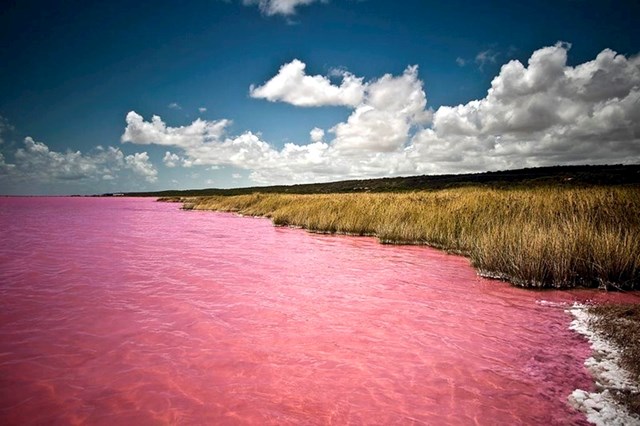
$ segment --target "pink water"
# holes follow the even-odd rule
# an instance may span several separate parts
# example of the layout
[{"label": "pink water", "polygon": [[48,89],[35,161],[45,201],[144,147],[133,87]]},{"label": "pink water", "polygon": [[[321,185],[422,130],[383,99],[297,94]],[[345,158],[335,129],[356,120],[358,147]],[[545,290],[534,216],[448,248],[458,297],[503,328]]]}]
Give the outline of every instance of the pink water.
[{"label": "pink water", "polygon": [[314,235],[301,230],[273,227],[268,220],[208,212],[184,212],[175,204],[157,203],[150,199],[0,198],[0,424],[9,424],[435,424],[581,424],[585,420],[566,403],[573,388],[592,389],[592,380],[582,364],[589,353],[588,343],[567,329],[571,319],[562,306],[539,301],[566,302],[612,297],[589,291],[535,293],[477,277],[466,259],[423,247],[383,246],[372,238]]}]

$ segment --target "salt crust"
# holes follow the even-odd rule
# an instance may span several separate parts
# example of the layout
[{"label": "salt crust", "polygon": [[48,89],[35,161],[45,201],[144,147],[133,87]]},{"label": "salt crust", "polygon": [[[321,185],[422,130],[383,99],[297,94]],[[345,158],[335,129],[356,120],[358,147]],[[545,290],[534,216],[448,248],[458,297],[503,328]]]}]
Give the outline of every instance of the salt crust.
[{"label": "salt crust", "polygon": [[635,392],[640,390],[638,386],[631,378],[631,374],[618,365],[620,354],[618,348],[598,335],[589,325],[589,319],[594,316],[587,312],[586,305],[576,304],[566,311],[573,315],[574,319],[570,325],[570,329],[585,336],[591,344],[593,355],[585,361],[585,365],[595,379],[596,391],[590,392],[579,389],[574,390],[568,399],[572,406],[586,415],[588,421],[597,425],[640,425],[640,417],[631,413],[614,399],[611,390],[629,390]]}]

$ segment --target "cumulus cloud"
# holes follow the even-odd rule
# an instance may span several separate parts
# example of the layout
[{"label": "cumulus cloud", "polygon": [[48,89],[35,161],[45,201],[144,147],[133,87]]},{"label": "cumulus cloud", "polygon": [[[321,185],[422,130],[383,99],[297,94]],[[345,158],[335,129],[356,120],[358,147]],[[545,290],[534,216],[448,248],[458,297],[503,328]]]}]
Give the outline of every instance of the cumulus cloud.
[{"label": "cumulus cloud", "polygon": [[163,158],[163,162],[166,166],[170,168],[174,168],[178,166],[180,161],[180,157],[177,155],[168,151],[166,151],[164,156]]},{"label": "cumulus cloud", "polygon": [[136,153],[125,157],[125,164],[135,173],[145,178],[149,182],[155,182],[157,179],[157,171],[150,161],[148,155],[145,151],[141,153]]},{"label": "cumulus cloud", "polygon": [[342,105],[356,108],[345,123],[339,123],[330,130],[336,135],[334,146],[345,153],[356,151],[391,151],[401,148],[406,141],[412,126],[426,124],[429,120],[430,114],[426,109],[426,96],[423,90],[422,83],[418,78],[418,70],[416,66],[408,67],[402,75],[395,77],[389,74],[368,83],[343,70],[334,70],[342,75],[343,79],[340,86],[332,85],[328,78],[321,76],[309,76],[305,74],[305,64],[297,59],[281,67],[277,75],[260,87],[251,87],[251,97],[285,102],[298,106]]},{"label": "cumulus cloud", "polygon": [[167,168],[174,168],[180,166],[187,168],[189,168],[193,166],[202,164],[200,160],[198,159],[185,158],[178,155],[174,153],[167,151],[163,158],[163,162]]},{"label": "cumulus cloud", "polygon": [[[527,64],[514,60],[503,65],[484,98],[455,106],[443,106],[434,111],[428,109],[426,95],[416,67],[409,66],[401,75],[386,75],[368,82],[352,76],[360,90],[357,100],[339,96],[341,86],[332,85],[324,76],[303,84],[304,91],[293,84],[270,85],[272,99],[303,106],[334,104],[336,99],[354,109],[346,121],[336,124],[326,133],[320,128],[310,129],[310,144],[287,143],[280,149],[261,139],[260,135],[249,131],[237,135],[227,135],[228,120],[210,121],[197,120],[186,127],[169,127],[156,115],[149,122],[133,111],[127,115],[127,125],[121,140],[134,143],[172,146],[181,151],[182,165],[231,166],[250,171],[249,178],[260,184],[286,183],[425,173],[453,173],[560,164],[609,163],[630,163],[640,161],[640,57],[625,57],[605,48],[594,60],[575,66],[567,66],[568,43],[560,43],[534,51]],[[282,67],[276,77],[289,74],[281,71],[292,63],[299,82],[304,80],[304,64],[295,61]],[[314,85],[328,89],[329,95],[315,93]],[[268,87],[273,78],[262,87],[251,92]],[[178,162],[171,155],[166,161]]]},{"label": "cumulus cloud", "polygon": [[[166,145],[168,140],[176,141],[174,147],[182,150],[184,158],[174,154],[165,155],[166,161],[177,165],[179,160],[182,166],[201,165],[211,167],[232,166],[252,171],[250,177],[256,182],[267,183],[273,180],[284,181],[292,179],[294,175],[298,176],[297,182],[319,175],[326,179],[336,175],[336,170],[329,158],[329,144],[317,142],[306,145],[287,144],[279,151],[255,134],[249,131],[233,136],[221,134],[216,138],[205,139],[201,134],[191,134],[193,141],[187,143],[181,138],[172,138],[178,128],[168,127],[163,121],[161,126],[149,126],[149,122],[129,121],[123,136],[124,142],[147,144],[154,140],[159,144]],[[129,131],[131,126],[136,127],[136,131]],[[162,133],[158,134],[157,128],[163,129]],[[157,117],[156,122],[162,122]]]},{"label": "cumulus cloud", "polygon": [[191,125],[174,128],[166,126],[159,116],[153,115],[151,122],[145,122],[142,116],[132,111],[127,114],[126,119],[127,126],[125,132],[121,137],[122,141],[134,141],[139,144],[156,144],[186,148],[190,146],[196,146],[211,140],[218,140],[225,132],[225,128],[231,124],[230,120],[207,121],[200,119],[195,120]]},{"label": "cumulus cloud", "polygon": [[494,78],[485,98],[454,107],[441,107],[435,112],[432,129],[427,129],[416,135],[415,144],[423,156],[459,169],[468,169],[473,162],[484,168],[508,168],[526,166],[579,163],[638,162],[640,153],[640,105],[639,101],[640,81],[640,57],[627,58],[608,49],[603,50],[594,60],[574,67],[566,66],[569,44],[559,43],[533,52],[527,66],[515,60],[503,65],[498,76]]},{"label": "cumulus cloud", "polygon": [[207,108],[205,107],[199,107],[198,110],[200,113],[203,113],[207,111]]},{"label": "cumulus cloud", "polygon": [[182,110],[182,106],[175,102],[173,102],[168,105],[168,108],[176,110]]},{"label": "cumulus cloud", "polygon": [[[259,183],[323,180],[354,177],[365,175],[382,175],[411,171],[410,165],[402,155],[403,149],[410,139],[411,133],[430,121],[431,111],[426,110],[426,97],[419,79],[417,67],[408,67],[401,76],[386,75],[367,83],[360,82],[363,91],[358,104],[353,106],[354,110],[346,122],[334,126],[330,131],[335,136],[331,142],[324,142],[325,131],[317,127],[310,130],[311,143],[304,145],[289,143],[279,150],[261,139],[258,134],[248,132],[235,136],[227,135],[223,120],[216,122],[195,121],[191,125],[176,128],[167,126],[157,115],[148,122],[132,110],[127,116],[127,126],[122,137],[123,141],[142,144],[172,145],[183,150],[184,156],[183,167],[190,160],[195,165],[229,165],[251,171],[250,178]],[[209,128],[217,128],[215,132],[206,133]],[[167,161],[174,163],[175,158],[168,156]],[[391,153],[398,157],[393,159]]]},{"label": "cumulus cloud", "polygon": [[427,101],[421,82],[418,78],[418,69],[415,65],[406,69],[403,75],[395,77],[389,74],[367,84],[364,100],[349,117],[346,122],[337,124],[330,130],[335,134],[334,147],[344,153],[358,155],[364,152],[388,152],[402,149],[408,139],[412,127],[427,124],[430,118],[430,113],[425,109]]},{"label": "cumulus cloud", "polygon": [[121,170],[129,170],[143,177],[149,182],[153,182],[157,173],[150,162],[146,152],[125,156],[119,148],[98,146],[92,152],[84,153],[77,151],[58,152],[52,150],[44,143],[36,141],[31,137],[26,137],[23,142],[24,146],[15,150],[13,163],[7,163],[5,157],[0,154],[0,173],[19,181],[32,181],[39,182],[62,181],[113,180]]},{"label": "cumulus cloud", "polygon": [[24,147],[18,149],[15,153],[16,168],[25,176],[34,177],[43,180],[49,179],[62,180],[80,180],[109,174],[113,168],[120,168],[124,157],[122,152],[118,148],[97,149],[95,153],[85,154],[79,151],[70,151],[63,153],[50,150],[46,144],[37,141],[27,136],[24,140]]},{"label": "cumulus cloud", "polygon": [[356,106],[362,101],[365,89],[362,78],[358,78],[346,71],[341,71],[339,76],[343,79],[339,86],[333,85],[327,77],[319,75],[311,76],[305,73],[306,64],[297,59],[282,66],[277,74],[263,85],[256,87],[252,85],[250,89],[250,97],[265,99],[272,102],[281,101],[297,106],[310,107],[333,105]]},{"label": "cumulus cloud", "polygon": [[319,142],[323,142],[322,141],[325,135],[325,131],[323,129],[315,127],[310,132],[310,140],[315,143]]},{"label": "cumulus cloud", "polygon": [[324,3],[328,0],[242,0],[244,5],[257,5],[262,13],[268,16],[279,15],[287,16],[294,15],[297,7],[311,4],[319,1]]}]

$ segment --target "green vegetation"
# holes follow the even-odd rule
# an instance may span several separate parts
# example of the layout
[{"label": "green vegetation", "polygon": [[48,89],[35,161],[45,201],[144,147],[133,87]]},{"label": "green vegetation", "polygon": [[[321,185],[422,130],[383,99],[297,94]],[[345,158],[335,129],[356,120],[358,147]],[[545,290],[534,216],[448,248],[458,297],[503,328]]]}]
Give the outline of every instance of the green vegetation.
[{"label": "green vegetation", "polygon": [[[589,307],[589,312],[594,315],[591,324],[598,333],[621,349],[621,356],[620,363],[632,376],[636,383],[640,383],[640,304],[622,304],[620,305],[598,305]],[[633,412],[640,415],[640,393],[629,391],[616,391],[616,398]]]},{"label": "green vegetation", "polygon": [[426,244],[469,256],[473,264],[483,275],[501,278],[520,286],[564,288],[578,286],[640,290],[640,188],[634,185],[600,186],[585,188],[570,188],[542,185],[528,189],[501,189],[472,186],[441,190],[398,193],[328,194],[307,195],[254,193],[249,195],[188,198],[174,198],[185,203],[187,209],[228,211],[271,218],[275,224],[299,226],[315,232],[344,233],[360,235],[376,235],[383,243]]}]

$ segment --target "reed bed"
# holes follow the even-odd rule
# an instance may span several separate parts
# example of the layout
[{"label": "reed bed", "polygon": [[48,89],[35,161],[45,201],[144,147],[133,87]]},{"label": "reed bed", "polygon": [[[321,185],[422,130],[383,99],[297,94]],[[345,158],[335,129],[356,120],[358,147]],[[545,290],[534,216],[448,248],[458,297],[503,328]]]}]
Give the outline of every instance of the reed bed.
[{"label": "reed bed", "polygon": [[546,187],[526,189],[497,189],[474,187],[404,193],[319,194],[304,195],[255,193],[248,195],[200,197],[181,199],[189,209],[226,211],[249,215],[270,217],[276,225],[299,226],[315,232],[341,233],[377,236],[383,243],[406,244],[425,244],[467,255],[482,275],[505,279],[519,286],[565,288],[579,286],[624,289],[640,289],[640,189],[636,186],[615,186],[611,187],[571,188]]}]

